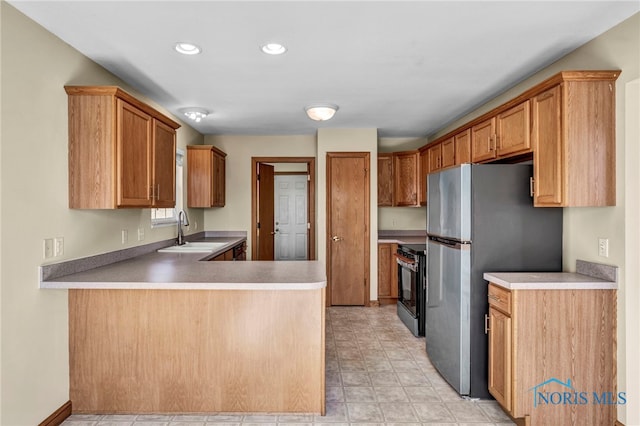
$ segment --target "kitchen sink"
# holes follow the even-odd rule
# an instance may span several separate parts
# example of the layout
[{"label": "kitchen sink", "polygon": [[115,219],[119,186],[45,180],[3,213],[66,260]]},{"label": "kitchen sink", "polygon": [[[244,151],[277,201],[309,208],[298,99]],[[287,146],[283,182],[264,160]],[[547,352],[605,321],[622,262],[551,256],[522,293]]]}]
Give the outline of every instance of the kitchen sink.
[{"label": "kitchen sink", "polygon": [[171,246],[158,250],[158,252],[181,253],[210,253],[229,243],[223,242],[188,242],[183,245],[177,245]]}]

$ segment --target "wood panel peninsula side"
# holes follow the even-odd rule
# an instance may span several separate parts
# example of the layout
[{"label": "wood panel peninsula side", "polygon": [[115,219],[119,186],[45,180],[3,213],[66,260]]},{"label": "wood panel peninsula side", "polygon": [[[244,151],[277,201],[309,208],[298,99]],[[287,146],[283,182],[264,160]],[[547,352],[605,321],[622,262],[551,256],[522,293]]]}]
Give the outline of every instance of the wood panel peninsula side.
[{"label": "wood panel peninsula side", "polygon": [[69,314],[70,398],[74,413],[210,413],[216,412],[325,414],[325,301],[326,275],[324,266],[318,261],[292,262],[209,262],[200,254],[159,253],[154,252],[109,265],[41,282],[41,288],[68,288]]}]

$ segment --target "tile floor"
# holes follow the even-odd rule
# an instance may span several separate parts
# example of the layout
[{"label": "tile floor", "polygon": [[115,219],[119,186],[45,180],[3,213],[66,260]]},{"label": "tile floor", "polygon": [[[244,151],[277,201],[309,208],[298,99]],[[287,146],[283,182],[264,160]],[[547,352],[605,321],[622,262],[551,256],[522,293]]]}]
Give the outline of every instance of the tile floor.
[{"label": "tile floor", "polygon": [[415,338],[399,320],[394,304],[377,308],[345,307],[332,307],[327,310],[326,345],[326,390],[327,416],[299,415],[253,415],[215,414],[151,415],[147,414],[117,415],[72,415],[62,425],[67,426],[272,426],[279,424],[286,426],[302,426],[321,425],[332,426],[355,425],[438,426],[502,426],[514,425],[494,401],[476,401],[463,399],[444,381],[431,364],[426,354],[424,338]]}]

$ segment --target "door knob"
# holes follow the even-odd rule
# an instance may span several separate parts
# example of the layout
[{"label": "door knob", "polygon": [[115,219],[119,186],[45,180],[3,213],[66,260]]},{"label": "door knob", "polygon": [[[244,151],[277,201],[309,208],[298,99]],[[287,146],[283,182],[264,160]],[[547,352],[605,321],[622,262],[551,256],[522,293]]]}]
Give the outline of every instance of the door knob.
[{"label": "door knob", "polygon": [[343,239],[337,236],[333,236],[331,239],[335,242],[341,241]]}]

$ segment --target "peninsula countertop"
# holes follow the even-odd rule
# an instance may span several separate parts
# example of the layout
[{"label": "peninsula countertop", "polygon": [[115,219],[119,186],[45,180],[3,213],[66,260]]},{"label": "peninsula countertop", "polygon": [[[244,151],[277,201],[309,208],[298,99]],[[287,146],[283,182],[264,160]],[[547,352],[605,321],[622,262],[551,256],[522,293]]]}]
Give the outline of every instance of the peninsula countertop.
[{"label": "peninsula countertop", "polygon": [[159,253],[155,251],[110,264],[54,278],[40,280],[40,288],[55,289],[131,289],[160,290],[312,290],[326,287],[326,272],[323,264],[318,261],[238,261],[214,262],[206,261],[213,254],[201,253]]}]

